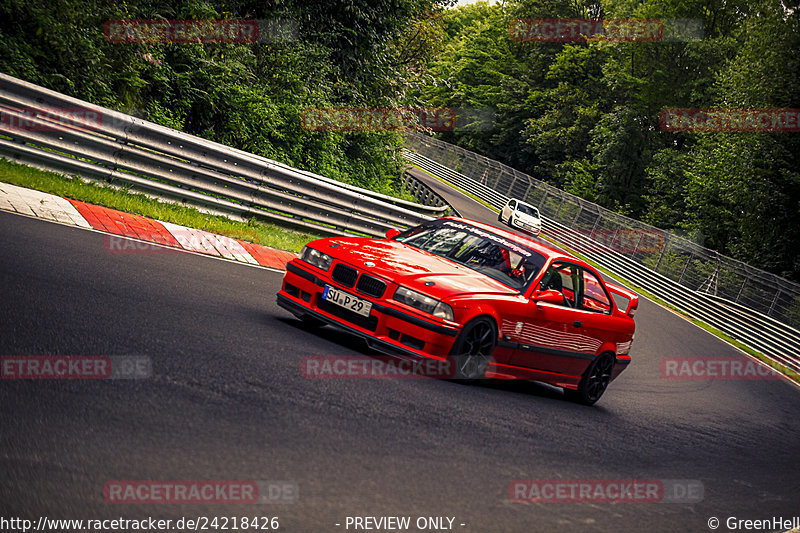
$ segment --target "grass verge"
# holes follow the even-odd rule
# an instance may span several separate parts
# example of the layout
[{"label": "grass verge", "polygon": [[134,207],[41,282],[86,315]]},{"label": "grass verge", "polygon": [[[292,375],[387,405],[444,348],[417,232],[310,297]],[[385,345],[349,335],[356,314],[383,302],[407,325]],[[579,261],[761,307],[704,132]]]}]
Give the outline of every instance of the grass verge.
[{"label": "grass verge", "polygon": [[0,158],[0,181],[126,212],[235,238],[239,238],[281,250],[297,252],[308,242],[321,236],[308,232],[300,232],[252,219],[247,222],[240,222],[221,216],[204,213],[194,208],[157,200],[143,194],[63,175],[55,172],[46,171]]}]

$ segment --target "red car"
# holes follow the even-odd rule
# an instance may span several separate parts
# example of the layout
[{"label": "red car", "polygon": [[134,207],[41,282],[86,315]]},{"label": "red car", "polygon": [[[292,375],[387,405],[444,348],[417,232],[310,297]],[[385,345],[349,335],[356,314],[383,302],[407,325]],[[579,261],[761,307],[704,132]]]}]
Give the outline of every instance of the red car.
[{"label": "red car", "polygon": [[633,317],[638,304],[638,295],[603,280],[589,264],[554,249],[505,230],[461,218],[443,217],[404,231],[388,230],[386,238],[336,237],[312,241],[289,263],[276,302],[308,325],[333,324],[365,338],[371,347],[386,353],[447,361],[453,365],[453,378],[468,381],[480,378],[521,379],[540,381],[564,388],[567,395],[582,403],[593,404],[630,361],[629,353],[635,330]]}]

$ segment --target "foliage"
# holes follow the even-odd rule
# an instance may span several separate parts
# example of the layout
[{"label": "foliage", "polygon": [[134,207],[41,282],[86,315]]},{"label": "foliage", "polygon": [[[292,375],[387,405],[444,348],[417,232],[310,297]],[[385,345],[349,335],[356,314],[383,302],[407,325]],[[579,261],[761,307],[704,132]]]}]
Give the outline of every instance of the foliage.
[{"label": "foliage", "polygon": [[[503,162],[589,200],[671,231],[704,237],[704,244],[749,263],[800,281],[800,215],[800,133],[733,133],[670,132],[660,128],[659,115],[664,108],[800,108],[800,9],[782,0],[511,0],[492,4],[481,2],[451,9],[454,0],[332,0],[324,3],[299,0],[126,0],[118,3],[101,0],[7,0],[0,5],[0,71],[94,102],[347,182],[397,195],[403,137],[398,132],[357,132],[310,131],[301,127],[304,108],[425,106],[459,109],[458,128],[439,137]],[[630,18],[697,21],[701,36],[650,42],[519,42],[509,38],[509,23],[519,18]],[[102,24],[110,19],[242,18],[267,20],[288,31],[251,44],[110,43],[103,38]]]},{"label": "foliage", "polygon": [[[443,19],[447,35],[441,52],[430,61],[429,80],[419,93],[433,105],[493,109],[496,118],[494,128],[441,134],[441,138],[503,162],[593,202],[671,231],[704,236],[704,245],[780,275],[800,280],[800,232],[790,230],[800,223],[800,134],[772,132],[668,132],[659,125],[660,113],[664,108],[800,108],[800,10],[778,0],[512,0],[490,5],[483,2],[446,11]],[[617,42],[598,39],[576,42],[517,42],[509,37],[509,22],[522,18],[637,18],[665,20],[668,37],[671,20],[693,20],[702,34],[653,42]]]},{"label": "foliage", "polygon": [[[400,151],[403,136],[396,132],[326,132],[303,130],[301,118],[304,108],[404,106],[413,103],[408,93],[419,81],[419,70],[441,43],[443,32],[439,13],[449,0],[338,0],[327,2],[264,0],[126,0],[118,3],[99,0],[8,0],[0,4],[0,71],[89,101],[340,180],[396,195],[402,166]],[[113,19],[236,19],[240,18],[265,20],[285,33],[270,35],[256,43],[114,43],[103,38],[103,23]]]}]

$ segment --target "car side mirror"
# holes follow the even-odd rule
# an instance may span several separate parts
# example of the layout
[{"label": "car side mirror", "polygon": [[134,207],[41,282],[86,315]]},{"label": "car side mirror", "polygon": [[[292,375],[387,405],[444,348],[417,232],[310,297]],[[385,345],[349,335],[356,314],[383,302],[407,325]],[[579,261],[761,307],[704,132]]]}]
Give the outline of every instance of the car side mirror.
[{"label": "car side mirror", "polygon": [[564,300],[563,294],[557,290],[553,289],[549,289],[544,291],[536,291],[533,295],[532,299],[537,302],[543,302],[557,304],[562,304]]},{"label": "car side mirror", "polygon": [[395,237],[401,233],[401,231],[395,228],[392,228],[386,231],[386,237],[387,239],[391,239]]}]

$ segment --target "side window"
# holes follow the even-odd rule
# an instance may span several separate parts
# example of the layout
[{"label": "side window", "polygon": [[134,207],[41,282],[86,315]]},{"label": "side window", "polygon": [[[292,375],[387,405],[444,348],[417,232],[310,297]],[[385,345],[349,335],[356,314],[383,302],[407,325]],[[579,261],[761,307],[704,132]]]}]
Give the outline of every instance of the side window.
[{"label": "side window", "polygon": [[608,295],[594,273],[587,270],[583,270],[583,289],[582,308],[588,310],[607,314],[611,312],[612,306]]},{"label": "side window", "polygon": [[516,201],[514,200],[510,200],[508,205],[510,209],[515,210],[516,208]]},{"label": "side window", "polygon": [[562,292],[570,307],[575,307],[575,299],[576,287],[578,280],[576,269],[577,268],[571,265],[566,265],[558,271],[562,281]]},{"label": "side window", "polygon": [[575,287],[579,285],[580,280],[578,268],[573,265],[562,263],[553,263],[549,268],[542,280],[538,289],[542,291],[550,289],[558,290],[563,295],[565,300],[564,305],[571,307],[575,307],[576,292]]}]

